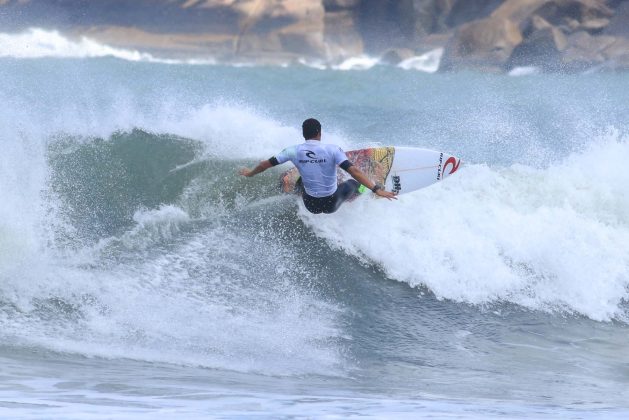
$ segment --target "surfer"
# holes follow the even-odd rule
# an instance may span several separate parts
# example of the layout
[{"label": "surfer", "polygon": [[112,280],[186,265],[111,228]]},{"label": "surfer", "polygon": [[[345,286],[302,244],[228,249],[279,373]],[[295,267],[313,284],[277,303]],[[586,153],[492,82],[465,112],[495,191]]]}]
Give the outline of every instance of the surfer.
[{"label": "surfer", "polygon": [[[251,177],[274,166],[290,161],[296,166],[300,174],[304,190],[302,195],[305,208],[312,213],[333,213],[340,207],[342,203],[356,194],[361,184],[370,189],[379,196],[389,199],[397,199],[395,193],[386,191],[382,185],[372,182],[365,173],[351,163],[341,148],[333,144],[321,144],[321,125],[318,120],[311,118],[304,121],[302,125],[302,130],[305,142],[282,150],[278,155],[262,161],[252,170],[243,167],[239,172],[242,176]],[[337,186],[337,165],[350,174],[354,179],[346,181]]]}]

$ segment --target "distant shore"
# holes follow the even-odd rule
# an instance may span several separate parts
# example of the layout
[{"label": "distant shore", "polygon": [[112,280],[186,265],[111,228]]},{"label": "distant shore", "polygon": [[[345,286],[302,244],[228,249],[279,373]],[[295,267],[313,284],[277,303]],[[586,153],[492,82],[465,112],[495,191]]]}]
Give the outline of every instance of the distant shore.
[{"label": "distant shore", "polygon": [[85,37],[113,47],[140,51],[168,59],[199,59],[230,63],[245,62],[270,65],[306,61],[337,65],[352,57],[367,56],[380,58],[381,62],[395,65],[439,48],[443,50],[438,71],[457,71],[467,69],[494,72],[508,72],[520,67],[534,67],[544,72],[578,72],[592,70],[629,70],[629,2],[594,0],[456,0],[448,2],[429,0],[420,3],[407,0],[190,0],[184,2],[172,2],[164,0],[119,0],[115,2],[86,2],[75,0],[63,0],[53,3],[42,0],[0,0],[0,33],[19,33],[33,27],[59,31],[70,38],[78,39]]}]

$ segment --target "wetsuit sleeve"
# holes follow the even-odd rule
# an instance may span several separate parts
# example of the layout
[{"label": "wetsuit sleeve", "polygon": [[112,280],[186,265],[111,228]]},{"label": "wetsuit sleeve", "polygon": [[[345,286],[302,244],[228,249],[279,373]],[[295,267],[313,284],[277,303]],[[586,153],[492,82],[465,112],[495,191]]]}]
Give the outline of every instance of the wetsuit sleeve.
[{"label": "wetsuit sleeve", "polygon": [[339,165],[343,170],[348,171],[348,170],[352,165],[353,167],[353,163],[348,160],[345,160]]}]

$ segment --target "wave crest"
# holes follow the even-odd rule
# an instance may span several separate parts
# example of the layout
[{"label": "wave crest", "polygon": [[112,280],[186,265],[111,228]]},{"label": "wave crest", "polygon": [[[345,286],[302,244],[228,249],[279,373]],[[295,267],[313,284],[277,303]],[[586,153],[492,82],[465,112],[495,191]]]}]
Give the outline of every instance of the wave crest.
[{"label": "wave crest", "polygon": [[629,155],[629,143],[615,135],[569,157],[565,161],[545,169],[516,165],[506,168],[492,168],[485,165],[467,165],[459,175],[437,185],[400,198],[399,203],[363,200],[342,208],[336,217],[317,219],[302,209],[301,215],[319,235],[327,239],[332,245],[360,258],[380,264],[390,277],[414,286],[426,286],[439,298],[475,304],[485,304],[506,301],[537,310],[578,313],[596,320],[629,319],[625,303],[629,297],[629,199],[626,194],[629,171],[624,163]]}]

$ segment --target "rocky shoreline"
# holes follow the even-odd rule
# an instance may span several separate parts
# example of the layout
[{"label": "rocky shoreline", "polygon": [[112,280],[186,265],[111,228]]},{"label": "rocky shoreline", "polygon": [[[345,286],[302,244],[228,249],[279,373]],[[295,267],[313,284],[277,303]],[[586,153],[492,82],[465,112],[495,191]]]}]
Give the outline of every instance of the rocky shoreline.
[{"label": "rocky shoreline", "polygon": [[546,72],[579,72],[591,70],[629,70],[629,0],[116,0],[104,1],[60,0],[53,2],[42,0],[0,0],[0,32],[18,32],[33,27],[55,29],[74,37],[88,37],[113,46],[140,50],[162,57],[212,59],[223,62],[285,63],[304,59],[335,63],[364,54],[379,57],[383,63],[394,64],[437,48],[444,48],[439,71],[456,71],[470,69],[493,72],[507,72],[519,67],[532,66]]}]

